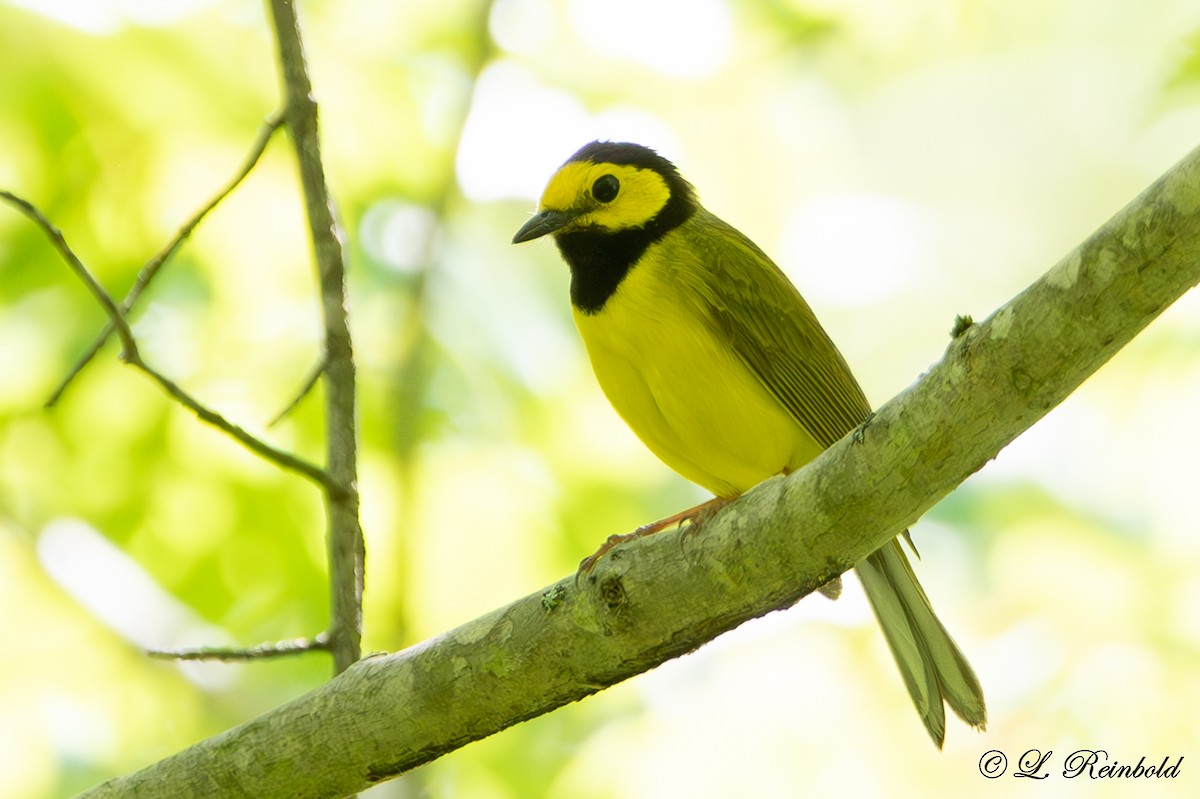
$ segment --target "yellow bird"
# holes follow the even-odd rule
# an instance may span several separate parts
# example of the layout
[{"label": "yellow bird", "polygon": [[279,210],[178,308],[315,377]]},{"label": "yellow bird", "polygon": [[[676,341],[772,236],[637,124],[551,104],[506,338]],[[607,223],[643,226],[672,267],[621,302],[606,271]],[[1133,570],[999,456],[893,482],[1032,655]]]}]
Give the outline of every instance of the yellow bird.
[{"label": "yellow bird", "polygon": [[[643,145],[595,141],[581,148],[553,175],[542,196],[537,213],[514,235],[514,244],[551,234],[570,270],[573,313],[598,381],[613,406],[648,448],[679,474],[715,493],[717,504],[734,498],[767,478],[800,468],[867,418],[871,407],[844,360],[798,291],[781,271],[751,240],[700,206],[693,188],[670,162]],[[985,702],[976,675],[934,612],[897,537],[855,567],[922,720],[939,748],[945,731],[944,702],[970,725],[982,729],[986,721]],[[667,521],[699,516],[694,508]]]}]

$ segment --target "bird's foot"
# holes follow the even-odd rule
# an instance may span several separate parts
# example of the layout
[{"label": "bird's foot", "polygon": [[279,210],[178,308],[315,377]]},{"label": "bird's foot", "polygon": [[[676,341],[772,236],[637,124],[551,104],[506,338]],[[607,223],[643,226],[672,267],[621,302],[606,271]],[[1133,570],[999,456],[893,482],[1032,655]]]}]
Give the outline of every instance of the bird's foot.
[{"label": "bird's foot", "polygon": [[698,531],[705,519],[729,502],[729,498],[716,497],[703,503],[660,520],[643,525],[629,533],[612,535],[591,555],[583,559],[578,568],[577,577],[588,573],[605,554],[620,544],[657,533],[674,525],[679,525],[686,521],[691,523],[691,527],[684,532],[688,536]]}]

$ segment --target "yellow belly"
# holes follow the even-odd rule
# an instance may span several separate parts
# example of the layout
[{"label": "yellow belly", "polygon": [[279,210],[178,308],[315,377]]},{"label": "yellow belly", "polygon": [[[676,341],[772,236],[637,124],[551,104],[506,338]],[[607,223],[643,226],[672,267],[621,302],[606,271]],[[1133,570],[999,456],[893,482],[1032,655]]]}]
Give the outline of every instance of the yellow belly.
[{"label": "yellow belly", "polygon": [[676,472],[722,497],[732,497],[774,475],[797,469],[823,450],[703,321],[699,300],[675,280],[667,286],[663,276],[671,274],[642,264],[632,270],[600,312],[590,316],[575,310],[575,320],[584,341],[597,379],[612,405],[648,448]]}]

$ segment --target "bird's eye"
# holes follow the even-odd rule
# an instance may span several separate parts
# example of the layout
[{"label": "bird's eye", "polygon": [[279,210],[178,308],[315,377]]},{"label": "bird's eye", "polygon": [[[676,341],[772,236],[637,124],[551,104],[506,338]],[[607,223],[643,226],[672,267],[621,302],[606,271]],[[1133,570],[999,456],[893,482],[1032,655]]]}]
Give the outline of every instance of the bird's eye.
[{"label": "bird's eye", "polygon": [[598,202],[607,203],[615,199],[619,191],[620,184],[617,178],[610,174],[606,174],[596,179],[592,188],[592,195]]}]

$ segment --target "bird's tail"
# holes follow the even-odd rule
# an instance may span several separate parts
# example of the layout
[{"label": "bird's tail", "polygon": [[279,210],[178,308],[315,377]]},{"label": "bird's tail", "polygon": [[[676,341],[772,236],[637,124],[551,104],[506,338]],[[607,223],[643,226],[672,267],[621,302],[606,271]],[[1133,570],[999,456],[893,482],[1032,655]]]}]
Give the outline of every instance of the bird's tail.
[{"label": "bird's tail", "polygon": [[986,710],[981,686],[971,667],[935,614],[899,542],[895,539],[872,554],[855,568],[914,702],[929,733],[940,749],[945,731],[944,701],[964,722],[981,729],[986,725]]}]

